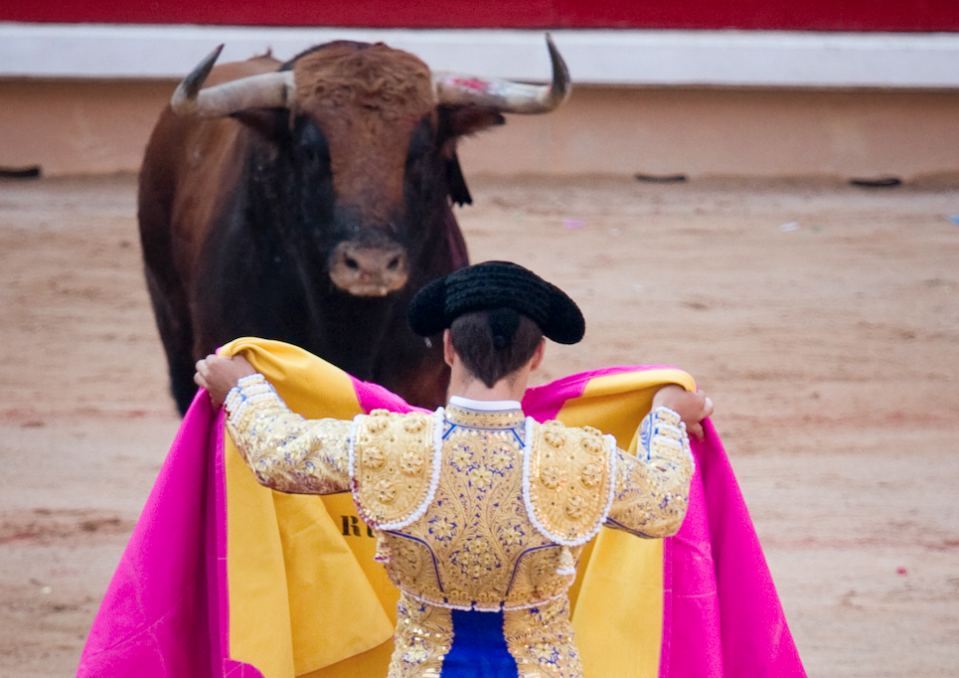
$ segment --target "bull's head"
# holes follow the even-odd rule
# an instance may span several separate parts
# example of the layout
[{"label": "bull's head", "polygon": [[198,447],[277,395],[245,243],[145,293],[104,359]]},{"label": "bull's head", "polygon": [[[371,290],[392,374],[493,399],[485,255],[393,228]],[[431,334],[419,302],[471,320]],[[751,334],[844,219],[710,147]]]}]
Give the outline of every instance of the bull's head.
[{"label": "bull's head", "polygon": [[559,53],[547,35],[553,70],[552,83],[543,86],[447,73],[434,73],[415,56],[377,44],[334,42],[304,52],[274,72],[250,76],[201,89],[223,46],[216,49],[178,86],[171,103],[176,114],[209,117],[232,116],[262,131],[282,128],[283,147],[291,159],[289,181],[297,186],[296,202],[306,221],[329,224],[317,238],[327,257],[330,278],[337,287],[357,296],[383,296],[406,285],[411,261],[417,261],[427,234],[418,237],[430,215],[448,210],[448,200],[461,204],[471,202],[456,156],[457,138],[503,122],[502,113],[538,114],[552,111],[565,101],[570,92],[569,73]]}]

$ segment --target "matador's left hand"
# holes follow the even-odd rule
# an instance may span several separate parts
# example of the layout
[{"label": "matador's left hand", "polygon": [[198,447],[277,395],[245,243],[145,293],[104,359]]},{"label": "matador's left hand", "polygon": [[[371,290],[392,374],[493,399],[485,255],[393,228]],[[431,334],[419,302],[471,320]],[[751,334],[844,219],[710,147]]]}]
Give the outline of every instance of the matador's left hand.
[{"label": "matador's left hand", "polygon": [[257,372],[243,356],[222,357],[211,354],[196,363],[196,372],[194,380],[197,385],[207,390],[209,394],[214,407],[220,407],[230,391],[242,377],[249,376]]}]

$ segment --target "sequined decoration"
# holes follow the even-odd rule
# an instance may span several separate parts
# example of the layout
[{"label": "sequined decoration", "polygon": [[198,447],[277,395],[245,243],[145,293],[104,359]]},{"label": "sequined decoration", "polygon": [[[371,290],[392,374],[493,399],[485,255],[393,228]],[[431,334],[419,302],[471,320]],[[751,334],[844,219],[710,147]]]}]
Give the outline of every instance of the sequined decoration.
[{"label": "sequined decoration", "polygon": [[568,597],[563,597],[538,607],[504,612],[504,634],[510,654],[516,659],[519,678],[581,678],[583,674],[581,659],[575,644],[575,634],[570,619]]},{"label": "sequined decoration", "polygon": [[450,610],[421,603],[401,594],[397,609],[397,621],[394,650],[389,670],[389,678],[435,678],[440,676],[444,657],[450,650],[453,639],[453,627]]},{"label": "sequined decoration", "polygon": [[244,379],[241,387],[232,389],[224,405],[228,413],[227,428],[238,450],[252,469],[261,484],[279,491],[316,494],[329,494],[348,491],[350,487],[348,467],[348,438],[351,422],[332,419],[307,420],[290,411],[262,375],[257,374]]},{"label": "sequined decoration", "polygon": [[685,430],[676,413],[660,407],[642,422],[640,441],[643,448],[638,453],[647,459],[639,459],[622,451],[618,451],[617,472],[614,500],[606,524],[640,536],[658,538],[675,534],[682,524],[688,505],[689,483],[694,470],[694,464]]}]

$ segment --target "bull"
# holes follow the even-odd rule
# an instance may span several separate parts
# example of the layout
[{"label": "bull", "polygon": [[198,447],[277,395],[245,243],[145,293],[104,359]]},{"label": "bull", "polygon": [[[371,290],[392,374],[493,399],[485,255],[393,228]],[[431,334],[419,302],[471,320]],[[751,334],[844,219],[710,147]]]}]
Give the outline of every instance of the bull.
[{"label": "bull", "polygon": [[432,71],[416,56],[378,44],[337,41],[310,48],[284,63],[268,55],[213,67],[223,45],[208,56],[180,84],[151,134],[139,179],[138,214],[147,285],[168,364],[172,394],[182,414],[197,390],[193,384],[194,362],[235,337],[251,335],[282,340],[305,348],[361,379],[380,383],[415,404],[433,408],[444,401],[448,378],[440,343],[415,337],[404,319],[409,300],[425,283],[468,264],[466,247],[451,206],[472,203],[456,154],[459,138],[504,123],[503,113],[537,114],[552,111],[569,96],[571,82],[562,57],[546,36],[554,74],[548,85],[533,85]]}]

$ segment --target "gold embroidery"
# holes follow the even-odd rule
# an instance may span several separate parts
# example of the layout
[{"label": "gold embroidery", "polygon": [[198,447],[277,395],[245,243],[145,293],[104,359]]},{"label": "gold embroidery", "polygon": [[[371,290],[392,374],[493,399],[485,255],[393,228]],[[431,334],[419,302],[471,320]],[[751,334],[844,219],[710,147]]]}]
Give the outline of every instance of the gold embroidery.
[{"label": "gold embroidery", "polygon": [[[533,428],[540,438],[533,441],[530,463],[529,497],[536,517],[543,528],[554,538],[571,542],[584,540],[596,530],[604,519],[608,501],[609,475],[608,448],[599,431],[591,428],[567,429],[559,422],[552,421]],[[548,444],[539,444],[539,440],[545,440]]]},{"label": "gold embroidery", "polygon": [[565,505],[565,511],[568,518],[575,521],[580,520],[588,505],[587,500],[578,495],[573,495],[568,498]]},{"label": "gold embroidery", "polygon": [[553,447],[562,447],[566,442],[565,434],[557,430],[553,427],[545,428],[543,432],[543,437],[546,442]]},{"label": "gold embroidery", "polygon": [[504,633],[508,648],[517,663],[519,678],[581,678],[583,671],[582,665],[575,643],[575,633],[569,618],[569,600],[565,596],[536,608],[504,611]]},{"label": "gold embroidery", "polygon": [[348,460],[348,436],[350,422],[331,419],[309,420],[291,412],[273,390],[262,379],[241,391],[243,395],[235,397],[228,406],[227,428],[239,451],[264,486],[286,492],[325,494],[349,491]]},{"label": "gold embroidery", "polygon": [[453,637],[453,628],[450,610],[421,603],[414,600],[401,593],[397,609],[397,621],[394,650],[389,670],[389,678],[422,678],[439,676],[442,668],[443,659],[451,648]]},{"label": "gold embroidery", "polygon": [[493,473],[490,468],[484,467],[479,467],[471,470],[469,474],[471,484],[478,488],[484,488],[490,485],[493,477]]},{"label": "gold embroidery", "polygon": [[381,504],[389,504],[396,500],[397,490],[392,480],[382,479],[375,483],[374,488],[374,495]]},{"label": "gold embroidery", "polygon": [[400,522],[409,518],[427,499],[433,467],[426,461],[432,458],[432,415],[419,413],[399,414],[376,410],[368,416],[358,418],[354,447],[355,465],[354,472],[356,497],[364,512],[364,517],[374,528],[380,525]]},{"label": "gold embroidery", "polygon": [[[422,600],[437,605],[481,609],[513,608],[543,603],[563,594],[575,579],[575,557],[582,549],[561,547],[539,533],[530,522],[522,496],[522,468],[525,421],[521,414],[472,412],[465,418],[480,428],[468,427],[459,419],[461,408],[446,410],[448,420],[438,486],[428,514],[398,531],[383,533],[392,557],[386,568],[395,585]],[[603,456],[597,461],[577,447],[583,434],[577,430],[568,431],[558,421],[548,428],[565,447],[543,452],[556,456],[557,481],[562,485],[573,485],[578,491],[565,494],[560,510],[577,516],[592,505],[585,497],[592,493],[578,482],[583,470],[592,463],[592,473],[601,479],[608,478]],[[427,557],[434,567],[426,567]]]},{"label": "gold embroidery", "polygon": [[407,432],[413,434],[420,432],[424,428],[424,423],[422,419],[417,417],[418,418],[408,418],[404,420],[404,427]]},{"label": "gold embroidery", "polygon": [[435,565],[430,547],[418,541],[389,533],[383,533],[390,558],[386,566],[392,581],[402,590],[414,592],[422,597],[432,597],[441,593]]},{"label": "gold embroidery", "polygon": [[[424,455],[422,450],[406,450],[402,455],[400,466],[401,470],[405,475],[414,476],[418,475],[423,471],[425,464]],[[422,428],[422,421],[415,422]]]},{"label": "gold embroidery", "polygon": [[581,551],[583,547],[576,547],[572,549],[552,544],[547,547],[525,551],[517,561],[512,586],[503,607],[507,609],[520,607],[548,600],[564,593],[575,580],[575,571],[564,570],[564,566],[568,565],[570,561],[564,555],[564,550],[571,552],[569,556],[575,568],[575,558]]},{"label": "gold embroidery", "polygon": [[381,448],[374,445],[371,445],[363,450],[362,454],[365,465],[371,469],[377,469],[381,468],[385,461],[385,455]]},{"label": "gold embroidery", "polygon": [[[430,518],[421,520],[404,529],[405,533],[424,540],[432,549],[439,567],[443,590],[438,598],[427,598],[437,604],[492,609],[498,609],[506,597],[516,557],[532,543],[539,545],[544,541],[527,526],[521,496],[522,445],[520,439],[525,421],[521,415],[504,417],[502,413],[472,413],[460,420],[461,409],[451,408],[446,415],[452,425],[443,448],[449,455],[441,466],[439,486],[430,510]],[[463,425],[463,419],[483,427],[478,429]],[[502,428],[511,424],[516,428]]]},{"label": "gold embroidery", "polygon": [[619,451],[618,470],[613,504],[609,513],[610,526],[629,531],[642,536],[659,538],[675,534],[681,525],[687,509],[689,480],[692,474],[692,461],[673,451],[672,457],[653,457],[648,464],[643,464],[631,455]]},{"label": "gold embroidery", "polygon": [[618,451],[614,500],[609,515],[609,526],[647,537],[665,537],[676,533],[682,524],[688,504],[689,483],[693,472],[693,463],[689,448],[688,438],[683,434],[678,442],[660,434],[660,430],[679,422],[676,414],[661,408],[645,419],[641,429],[654,432],[649,449],[649,460],[644,462],[625,452]]},{"label": "gold embroidery", "polygon": [[565,475],[562,470],[556,464],[552,464],[542,469],[539,480],[547,488],[553,490],[559,488],[560,485],[565,483]]},{"label": "gold embroidery", "polygon": [[580,481],[584,487],[590,488],[594,487],[602,481],[602,468],[598,465],[592,462],[584,465],[580,472]]},{"label": "gold embroidery", "polygon": [[392,553],[388,543],[384,538],[383,532],[376,532],[376,549],[374,555],[374,561],[381,563],[389,562],[392,556]]},{"label": "gold embroidery", "polygon": [[[522,495],[523,437],[525,433],[525,419],[520,412],[476,412],[452,406],[446,412],[448,422],[438,486],[428,514],[397,532],[385,532],[384,537],[394,555],[386,567],[391,580],[406,591],[434,604],[476,609],[499,609],[504,603],[508,606],[528,605],[562,593],[574,579],[569,576],[557,576],[556,571],[560,566],[558,549],[534,528],[527,517]],[[397,556],[401,542],[408,552],[414,543],[419,557],[414,560]],[[439,574],[424,566],[427,551]]]},{"label": "gold embroidery", "polygon": [[477,411],[451,404],[445,409],[447,420],[455,421],[462,426],[475,429],[505,429],[514,428],[521,429],[525,422],[525,417],[521,410],[491,411]]}]

